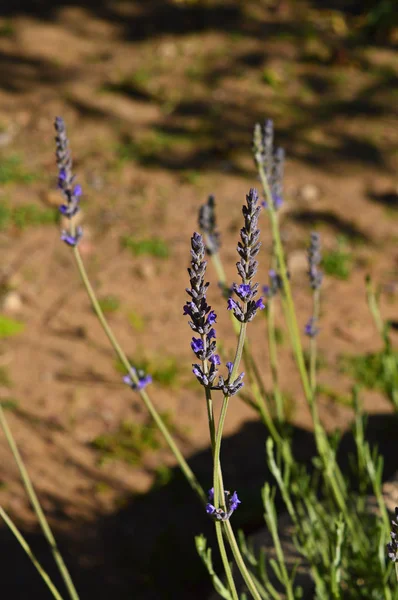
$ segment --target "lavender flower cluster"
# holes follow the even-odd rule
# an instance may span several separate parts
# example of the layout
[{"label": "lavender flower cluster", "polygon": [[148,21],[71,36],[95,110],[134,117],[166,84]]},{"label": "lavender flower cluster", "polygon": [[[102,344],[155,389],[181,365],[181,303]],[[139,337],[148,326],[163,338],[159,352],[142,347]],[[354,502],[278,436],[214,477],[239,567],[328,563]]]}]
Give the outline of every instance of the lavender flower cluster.
[{"label": "lavender flower cluster", "polygon": [[[254,131],[253,143],[254,147],[254,155],[264,170],[270,190],[274,209],[277,210],[283,205],[283,178],[285,158],[285,153],[283,149],[278,147],[274,150],[274,128],[272,120],[266,120],[262,128],[260,124],[256,124]],[[264,201],[262,206],[267,207],[267,203]]]},{"label": "lavender flower cluster", "polygon": [[392,530],[390,534],[391,538],[391,542],[387,544],[387,548],[388,556],[392,562],[398,562],[398,506],[395,509],[395,520],[392,520]]},{"label": "lavender flower cluster", "polygon": [[308,260],[308,274],[311,288],[314,290],[320,289],[322,283],[323,277],[323,272],[319,268],[322,259],[321,252],[321,245],[320,234],[316,232],[312,232],[311,235],[310,245],[307,252]]},{"label": "lavender flower cluster", "polygon": [[278,292],[278,291],[283,289],[283,284],[281,276],[273,269],[268,271],[269,279],[269,284],[263,286],[262,289],[263,292],[267,298],[271,298],[275,296]]},{"label": "lavender flower cluster", "polygon": [[209,195],[208,198],[207,203],[201,206],[199,213],[199,225],[201,229],[207,237],[207,251],[210,256],[217,253],[220,247],[220,234],[216,227],[215,208],[215,199],[214,195]]},{"label": "lavender flower cluster", "polygon": [[224,493],[225,497],[225,505],[226,511],[221,508],[217,508],[211,503],[214,502],[214,488],[211,488],[208,494],[209,502],[206,506],[206,510],[207,514],[211,516],[215,520],[221,521],[225,521],[229,519],[232,514],[236,509],[241,502],[239,499],[236,490],[232,495],[227,489]]},{"label": "lavender flower cluster", "polygon": [[[72,162],[64,120],[60,117],[56,117],[54,125],[56,132],[56,159],[59,172],[58,175],[58,187],[61,191],[65,199],[65,203],[61,205],[59,209],[62,214],[70,220],[77,214],[80,209],[79,203],[82,193],[82,189],[80,185],[74,185],[75,177],[72,172]],[[76,246],[82,237],[83,233],[82,228],[79,226],[75,228],[70,227],[69,231],[63,231],[60,238],[67,244],[71,246]]]},{"label": "lavender flower cluster", "polygon": [[[312,232],[311,235],[310,244],[307,252],[308,264],[308,276],[311,289],[315,292],[320,289],[323,279],[323,273],[319,268],[322,259],[321,254],[321,245],[320,234],[316,232]],[[304,331],[308,337],[313,338],[317,336],[320,330],[316,325],[317,320],[313,317],[311,317],[306,324]]]},{"label": "lavender flower cluster", "polygon": [[190,317],[189,325],[193,331],[199,334],[200,338],[192,337],[191,347],[196,357],[203,364],[193,363],[193,372],[201,385],[212,390],[222,390],[225,396],[235,395],[243,385],[243,372],[231,382],[232,363],[227,363],[228,375],[226,379],[219,375],[217,385],[215,381],[218,374],[217,368],[221,363],[220,358],[216,351],[216,332],[213,326],[216,322],[216,314],[207,303],[206,295],[209,284],[204,281],[207,263],[204,259],[205,253],[205,247],[202,237],[199,233],[194,233],[191,239],[191,266],[188,270],[191,288],[186,290],[191,299],[184,305],[183,314]]},{"label": "lavender flower cluster", "polygon": [[[123,380],[132,390],[139,391],[143,389],[148,385],[152,383],[152,375],[147,375],[141,370],[137,370],[133,367],[132,367],[129,375],[123,376]],[[134,381],[137,380],[137,383]]]},{"label": "lavender flower cluster", "polygon": [[262,243],[258,241],[260,233],[257,227],[259,215],[261,208],[258,204],[258,193],[253,187],[246,196],[247,206],[243,205],[242,210],[245,223],[240,233],[241,240],[238,244],[237,249],[240,259],[236,264],[238,273],[242,279],[242,283],[238,285],[234,283],[232,289],[243,305],[231,298],[228,301],[228,310],[232,310],[235,317],[239,322],[246,323],[252,321],[258,311],[265,308],[262,297],[255,301],[254,299],[258,292],[258,283],[253,284],[251,283],[257,271],[258,263],[255,259]]}]

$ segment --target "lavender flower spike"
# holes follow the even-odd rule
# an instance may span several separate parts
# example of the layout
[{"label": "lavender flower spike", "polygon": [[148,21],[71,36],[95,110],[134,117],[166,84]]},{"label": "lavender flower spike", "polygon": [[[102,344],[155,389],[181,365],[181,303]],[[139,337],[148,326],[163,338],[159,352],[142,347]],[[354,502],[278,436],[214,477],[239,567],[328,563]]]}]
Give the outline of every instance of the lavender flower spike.
[{"label": "lavender flower spike", "polygon": [[[71,219],[75,216],[80,209],[79,203],[82,193],[82,189],[80,185],[74,185],[75,177],[72,172],[72,162],[64,120],[60,117],[56,117],[54,125],[56,132],[56,160],[59,171],[58,178],[58,187],[61,191],[64,197],[65,202],[60,206],[59,210],[66,218]],[[83,233],[81,228],[74,232],[72,226],[69,232],[62,233],[61,239],[71,246],[75,246],[80,240]]]},{"label": "lavender flower spike", "polygon": [[215,520],[224,521],[228,520],[241,502],[239,499],[236,491],[232,494],[228,491],[224,491],[225,497],[225,505],[226,511],[221,508],[216,509],[212,503],[214,500],[214,487],[208,493],[209,502],[206,506],[206,513],[210,516]]},{"label": "lavender flower spike", "polygon": [[205,273],[207,264],[204,259],[205,253],[205,246],[202,237],[199,233],[194,233],[191,239],[191,266],[188,270],[190,280],[191,288],[186,290],[191,299],[184,305],[184,314],[190,317],[189,325],[193,331],[199,334],[199,338],[193,337],[191,343],[191,347],[196,357],[203,362],[208,360],[210,365],[206,373],[204,367],[199,364],[193,364],[193,373],[201,384],[206,387],[212,386],[218,371],[216,367],[220,364],[220,360],[216,352],[216,332],[213,326],[216,322],[217,315],[207,303],[206,295],[209,284],[204,281]]},{"label": "lavender flower spike", "polygon": [[391,536],[391,542],[387,544],[387,548],[388,556],[393,563],[398,562],[398,506],[395,509],[395,520],[392,521],[392,530],[390,534]]},{"label": "lavender flower spike", "polygon": [[253,187],[246,196],[247,206],[243,206],[242,211],[245,221],[244,226],[240,231],[241,240],[238,244],[237,250],[241,260],[236,264],[238,273],[242,279],[242,283],[238,285],[234,283],[232,288],[234,292],[243,305],[230,297],[227,305],[228,310],[232,310],[236,319],[241,322],[249,322],[255,317],[257,310],[264,309],[264,304],[261,298],[256,301],[254,299],[258,292],[258,283],[252,284],[251,282],[257,271],[258,263],[255,259],[259,251],[261,244],[258,240],[260,233],[257,227],[259,215],[261,208],[258,204],[258,193]]},{"label": "lavender flower spike", "polygon": [[[260,124],[255,125],[253,140],[253,146],[255,158],[258,164],[263,170],[267,180],[271,195],[274,209],[277,210],[283,205],[283,174],[284,170],[285,154],[283,148],[278,148],[274,149],[274,129],[272,120],[267,120],[262,128]],[[262,204],[267,209],[267,202],[263,201]]]},{"label": "lavender flower spike", "polygon": [[220,235],[216,225],[215,208],[215,200],[214,195],[209,195],[207,203],[201,206],[199,213],[199,225],[207,239],[207,251],[209,255],[217,253],[220,247]]},{"label": "lavender flower spike", "polygon": [[320,234],[316,232],[311,232],[311,239],[307,254],[308,258],[308,274],[311,288],[314,290],[320,289],[322,283],[323,277],[323,272],[318,269],[319,265],[321,262],[321,249]]}]

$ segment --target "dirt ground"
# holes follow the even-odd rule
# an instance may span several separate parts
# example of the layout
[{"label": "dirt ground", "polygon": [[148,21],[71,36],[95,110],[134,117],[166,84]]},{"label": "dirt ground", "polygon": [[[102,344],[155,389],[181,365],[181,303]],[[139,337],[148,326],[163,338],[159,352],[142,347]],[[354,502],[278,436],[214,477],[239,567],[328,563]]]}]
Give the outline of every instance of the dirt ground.
[{"label": "dirt ground", "polygon": [[[56,188],[53,121],[57,114],[66,119],[78,182],[83,186],[82,221],[85,233],[81,248],[87,269],[117,336],[128,355],[159,371],[150,392],[156,405],[167,417],[184,451],[206,487],[210,484],[211,462],[206,414],[202,393],[191,375],[190,329],[181,314],[188,282],[189,238],[197,228],[198,207],[214,192],[222,241],[222,256],[230,282],[235,279],[236,245],[241,224],[241,206],[248,188],[259,185],[250,154],[253,123],[273,118],[278,142],[286,151],[285,203],[281,218],[300,324],[304,327],[311,309],[306,277],[305,250],[311,229],[320,231],[326,253],[344,246],[351,259],[348,279],[326,276],[322,294],[322,317],[319,344],[325,366],[318,375],[323,388],[336,391],[320,396],[321,416],[329,430],[348,428],[353,410],[344,401],[354,380],[340,369],[339,357],[378,350],[381,344],[366,304],[364,278],[369,272],[380,288],[383,317],[397,319],[398,267],[397,182],[393,175],[397,165],[397,64],[394,40],[352,41],[350,34],[356,16],[321,4],[246,2],[113,1],[42,2],[16,2],[0,7],[0,161],[0,203],[16,213],[27,204],[34,204],[42,214],[56,213],[60,198]],[[15,219],[0,228],[1,315],[25,324],[21,333],[0,339],[0,398],[8,408],[7,416],[30,473],[84,598],[203,598],[209,585],[193,548],[193,535],[205,530],[211,537],[210,526],[174,469],[174,459],[150,427],[145,408],[122,382],[113,353],[90,307],[69,250],[59,239],[61,224],[35,224],[28,218],[23,228]],[[241,488],[242,510],[237,524],[253,531],[261,520],[259,487],[265,478],[264,433],[252,410],[236,398],[226,420],[224,456],[230,489]],[[4,438],[0,435],[0,503],[10,512],[46,565],[51,564]],[[5,598],[47,597],[45,588],[3,525],[0,534],[1,555],[9,560],[2,576]],[[292,422],[297,432],[297,451],[309,458],[313,448],[310,421],[279,314],[282,389],[290,400]],[[218,334],[227,357],[233,355],[234,339],[212,265],[210,300],[218,314]],[[117,446],[112,459],[105,460],[98,441],[118,432],[125,423],[135,424],[136,445],[125,453]],[[248,332],[267,386],[271,385],[263,319],[256,320]],[[122,240],[126,238],[137,240],[159,238],[169,257],[133,256]],[[363,390],[364,408],[381,420],[392,411],[388,400],[378,391]],[[270,252],[270,235],[265,214],[261,219],[263,249],[260,255],[259,281],[266,284]]]}]

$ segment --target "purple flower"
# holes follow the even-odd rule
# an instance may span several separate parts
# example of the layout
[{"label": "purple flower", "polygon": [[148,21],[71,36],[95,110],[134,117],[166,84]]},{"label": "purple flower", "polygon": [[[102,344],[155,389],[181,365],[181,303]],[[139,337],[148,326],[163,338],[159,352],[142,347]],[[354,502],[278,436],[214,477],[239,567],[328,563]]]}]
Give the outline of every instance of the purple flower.
[{"label": "purple flower", "polygon": [[193,337],[191,343],[191,347],[197,359],[203,362],[207,360],[211,361],[209,371],[204,372],[199,364],[194,364],[193,372],[201,384],[205,386],[211,385],[217,373],[216,367],[219,363],[219,357],[215,354],[216,350],[216,332],[213,326],[216,322],[217,316],[208,304],[206,296],[209,283],[205,283],[205,274],[207,262],[204,260],[205,252],[205,246],[201,235],[195,232],[191,238],[191,266],[188,270],[190,280],[191,288],[186,290],[190,298],[183,307],[183,314],[190,316],[189,324],[192,330],[200,335],[200,338]]},{"label": "purple flower", "polygon": [[232,298],[229,298],[227,304],[227,310],[235,310],[240,307],[238,305]]},{"label": "purple flower", "polygon": [[237,289],[242,297],[244,298],[251,294],[251,286],[248,284],[240,284]]},{"label": "purple flower", "polygon": [[215,214],[215,199],[213,195],[209,195],[207,203],[201,206],[199,213],[199,225],[205,236],[206,244],[207,244],[206,248],[209,255],[217,253],[220,247],[220,235],[217,229]]},{"label": "purple flower", "polygon": [[62,231],[61,238],[61,240],[65,242],[68,245],[73,247],[77,245],[82,237],[83,233],[82,228],[77,226],[76,230],[75,235],[66,231]]},{"label": "purple flower", "polygon": [[243,383],[244,371],[233,381],[231,381],[232,367],[232,363],[227,363],[228,373],[228,377],[224,380],[223,376],[219,376],[217,385],[213,385],[212,389],[222,391],[223,395],[230,397],[237,394],[239,390],[243,387]]},{"label": "purple flower", "polygon": [[216,366],[221,364],[221,361],[219,355],[215,354],[209,358],[210,363],[211,363]]},{"label": "purple flower", "polygon": [[238,273],[242,281],[239,285],[233,283],[233,290],[243,304],[243,306],[231,298],[228,299],[227,310],[232,310],[236,319],[242,323],[251,321],[262,304],[261,302],[255,302],[254,299],[258,290],[258,283],[253,284],[251,283],[257,271],[258,263],[255,258],[259,251],[261,244],[259,241],[260,230],[257,228],[259,215],[261,208],[259,204],[258,192],[252,187],[246,197],[246,205],[242,206],[242,211],[244,218],[244,226],[240,232],[240,239],[237,249],[240,259],[236,265]]},{"label": "purple flower", "polygon": [[208,332],[207,337],[210,342],[211,338],[216,338],[216,332],[214,328],[213,328]]},{"label": "purple flower", "polygon": [[282,279],[280,275],[275,272],[274,268],[269,271],[269,276],[270,284],[262,287],[262,290],[266,297],[271,298],[277,294],[277,292],[283,288]]},{"label": "purple flower", "polygon": [[[263,171],[266,177],[271,197],[274,210],[278,210],[283,205],[283,176],[285,157],[284,150],[281,148],[274,149],[274,129],[272,120],[267,120],[262,128],[260,124],[255,125],[253,143],[256,162]],[[269,208],[268,203],[264,200],[262,204],[264,208]]]},{"label": "purple flower", "polygon": [[308,337],[313,338],[317,336],[320,330],[316,326],[316,319],[312,317],[311,317],[306,324],[304,330],[305,333]]},{"label": "purple flower", "polygon": [[[69,144],[66,132],[65,124],[62,118],[58,117],[55,119],[56,141],[56,158],[58,169],[58,188],[62,191],[65,201],[59,208],[60,212],[69,219],[72,219],[80,209],[79,204],[82,193],[82,189],[80,185],[74,185],[75,178],[72,172],[72,161],[69,149]],[[67,232],[62,232],[61,239],[71,246],[76,246],[82,235],[81,227],[77,236],[72,235],[72,228]]]},{"label": "purple flower", "polygon": [[264,305],[262,297],[255,302],[255,306],[257,310],[263,310],[265,307],[265,303]]},{"label": "purple flower", "polygon": [[320,289],[322,283],[323,277],[323,272],[319,268],[322,259],[321,254],[321,247],[320,234],[316,232],[311,232],[311,238],[310,245],[307,252],[308,260],[308,274],[311,288],[314,290]]},{"label": "purple flower", "polygon": [[236,490],[232,495],[227,489],[224,493],[225,499],[225,510],[222,508],[216,508],[212,503],[214,500],[214,488],[210,488],[208,496],[209,502],[206,506],[206,513],[210,516],[215,520],[222,521],[228,520],[241,502],[238,498]]},{"label": "purple flower", "polygon": [[195,354],[201,351],[203,351],[204,347],[204,345],[202,339],[193,337],[191,343],[191,347],[193,351]]},{"label": "purple flower", "polygon": [[233,367],[233,362],[227,362],[226,364],[227,370],[228,368],[229,375],[231,375]]},{"label": "purple flower", "polygon": [[230,509],[231,511],[235,511],[238,506],[241,502],[238,498],[236,490],[232,495],[230,499]]},{"label": "purple flower", "polygon": [[[150,375],[146,375],[142,370],[137,371],[133,366],[130,373],[130,374],[123,377],[123,381],[130,387],[134,390],[139,391],[143,389],[148,385],[152,383],[152,378]],[[137,378],[137,382],[133,381]]]},{"label": "purple flower", "polygon": [[[217,317],[216,313],[212,310],[211,310],[208,315],[207,318],[207,325],[212,325],[216,323],[216,319]],[[211,330],[214,331],[214,329]]]},{"label": "purple flower", "polygon": [[390,534],[391,538],[391,542],[387,544],[387,551],[389,559],[394,563],[398,561],[398,507],[395,507],[395,520],[392,520],[391,525],[392,523],[392,530]]}]

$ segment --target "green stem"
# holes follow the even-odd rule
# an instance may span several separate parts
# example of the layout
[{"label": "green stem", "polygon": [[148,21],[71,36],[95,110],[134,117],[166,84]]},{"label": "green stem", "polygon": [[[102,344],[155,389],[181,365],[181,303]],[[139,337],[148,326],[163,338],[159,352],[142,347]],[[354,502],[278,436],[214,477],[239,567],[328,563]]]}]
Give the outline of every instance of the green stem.
[{"label": "green stem", "polygon": [[11,519],[7,514],[1,506],[0,508],[0,515],[4,520],[6,524],[9,528],[23,549],[26,553],[33,564],[46,584],[53,596],[57,600],[63,600],[62,597],[51,580],[47,573],[36,558],[28,544]]},{"label": "green stem", "polygon": [[277,352],[275,330],[275,320],[274,299],[270,297],[267,304],[268,328],[268,339],[272,384],[276,408],[276,412],[279,423],[283,423],[285,420],[283,400],[279,385]]},{"label": "green stem", "polygon": [[245,564],[237,543],[229,520],[222,522],[233,554],[238,567],[248,589],[255,600],[261,600],[261,597],[257,589]]},{"label": "green stem", "polygon": [[[221,444],[224,426],[228,405],[229,397],[225,396],[223,400],[219,421],[216,434],[214,453],[213,486],[214,484],[214,507],[219,508],[220,499],[223,506],[224,504],[224,499],[220,495],[219,477],[218,476],[220,457]],[[241,323],[237,347],[232,369],[229,378],[230,382],[234,381],[241,359],[244,345],[247,325],[246,323]],[[244,306],[244,311],[245,313],[246,306]]]},{"label": "green stem", "polygon": [[224,542],[221,522],[217,521],[216,520],[215,525],[217,539],[220,552],[230,591],[234,600],[239,600],[238,594],[236,588],[231,569],[226,551]]},{"label": "green stem", "polygon": [[[158,427],[175,457],[183,473],[191,487],[205,506],[207,502],[206,496],[198,481],[173,439],[166,425],[151,401],[145,389],[138,391],[148,411]],[[84,264],[81,258],[78,248],[75,246],[73,250],[78,269],[82,280],[92,304],[94,310],[115,352],[128,373],[134,381],[134,371],[127,357],[118,342],[106,320],[87,275]]]},{"label": "green stem", "polygon": [[[316,378],[317,362],[317,346],[316,335],[310,338],[310,382],[311,390],[313,398],[313,402],[315,405],[316,397],[316,388],[317,382]],[[319,319],[320,295],[320,289],[315,289],[313,295],[313,322],[315,327]]]},{"label": "green stem", "polygon": [[[231,569],[226,550],[221,528],[220,523],[216,522],[215,524],[217,540],[229,588],[234,600],[239,600]],[[205,391],[206,403],[208,418],[210,436],[212,452],[214,458],[215,442],[215,427],[213,405],[211,390],[206,386]],[[218,470],[219,483],[222,496],[224,496],[224,490],[221,466],[219,463]],[[208,374],[208,361],[203,359],[202,364],[203,373]],[[204,352],[206,352],[206,348],[207,340],[205,335],[201,336],[203,342]]]},{"label": "green stem", "polygon": [[217,509],[219,506],[224,507],[224,499],[221,495],[219,472],[220,454],[222,437],[222,433],[225,421],[228,405],[229,396],[225,396],[223,400],[216,437],[216,441],[214,450],[213,465],[213,476],[214,498],[214,505]]},{"label": "green stem", "polygon": [[[221,486],[222,484],[220,476],[220,456],[222,437],[229,401],[229,397],[225,396],[223,400],[216,436],[213,460],[213,476],[214,498],[214,506],[218,509],[220,505],[224,510],[224,495]],[[253,597],[257,600],[262,600],[249,573],[242,557],[229,521],[223,521],[231,549],[238,567],[245,582]],[[247,324],[241,323],[237,347],[233,365],[230,376],[230,381],[234,381],[242,356],[244,346]]]},{"label": "green stem", "polygon": [[38,520],[43,533],[49,545],[55,561],[66,587],[71,600],[79,600],[78,594],[73,583],[69,572],[56,543],[54,536],[43,511],[20,453],[5,416],[4,411],[0,402],[0,424],[4,432],[7,441],[16,463],[24,485],[27,494]]}]

